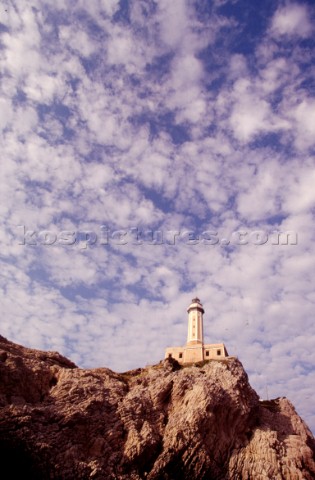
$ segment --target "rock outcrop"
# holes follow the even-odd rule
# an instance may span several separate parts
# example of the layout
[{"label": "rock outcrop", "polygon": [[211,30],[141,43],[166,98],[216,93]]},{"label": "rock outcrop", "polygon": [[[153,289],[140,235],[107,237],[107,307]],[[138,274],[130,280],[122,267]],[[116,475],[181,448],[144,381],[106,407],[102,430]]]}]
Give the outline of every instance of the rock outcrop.
[{"label": "rock outcrop", "polygon": [[165,360],[154,366],[118,374],[106,368],[86,370],[78,368],[71,362],[59,354],[28,349],[0,337],[0,451],[1,469],[9,468],[11,478],[38,480],[77,480],[81,479],[110,480],[144,479],[155,480],[212,480],[216,479],[273,480],[310,480],[315,478],[315,443],[312,434],[286,398],[261,402],[254,390],[250,387],[246,373],[238,360],[233,358],[182,367],[172,359]]}]

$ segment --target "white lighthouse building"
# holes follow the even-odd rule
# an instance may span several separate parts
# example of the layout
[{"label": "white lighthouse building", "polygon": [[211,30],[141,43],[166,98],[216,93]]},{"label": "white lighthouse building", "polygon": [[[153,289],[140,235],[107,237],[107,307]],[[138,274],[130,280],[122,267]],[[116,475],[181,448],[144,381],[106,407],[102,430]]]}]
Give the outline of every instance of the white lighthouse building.
[{"label": "white lighthouse building", "polygon": [[165,358],[172,357],[182,364],[188,363],[192,363],[210,359],[220,359],[228,356],[224,343],[216,344],[204,344],[203,329],[203,319],[204,309],[199,299],[200,298],[194,298],[189,306],[187,310],[188,314],[188,332],[186,345],[182,347],[170,347],[165,350]]}]

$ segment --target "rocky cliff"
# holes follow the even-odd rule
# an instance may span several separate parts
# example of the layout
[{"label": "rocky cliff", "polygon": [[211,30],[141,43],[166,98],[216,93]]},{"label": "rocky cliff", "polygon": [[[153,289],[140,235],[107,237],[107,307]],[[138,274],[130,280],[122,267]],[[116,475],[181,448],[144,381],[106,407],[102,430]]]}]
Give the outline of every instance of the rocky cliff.
[{"label": "rocky cliff", "polygon": [[8,468],[12,479],[46,480],[50,479],[71,480],[88,479],[103,480],[148,479],[152,480],[197,479],[263,480],[267,479],[306,480],[315,478],[314,438],[289,401],[284,398],[261,402],[249,384],[247,376],[240,362],[235,357],[181,368],[174,360],[165,360],[154,366],[118,374],[106,368],[87,370],[78,368],[71,362],[57,353],[32,350],[12,343],[0,336],[0,450],[1,470]]}]

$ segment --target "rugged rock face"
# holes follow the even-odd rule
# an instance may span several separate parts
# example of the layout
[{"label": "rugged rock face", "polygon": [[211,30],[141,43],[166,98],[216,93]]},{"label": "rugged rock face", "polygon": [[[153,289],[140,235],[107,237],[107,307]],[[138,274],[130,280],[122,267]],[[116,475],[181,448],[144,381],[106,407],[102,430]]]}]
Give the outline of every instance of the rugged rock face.
[{"label": "rugged rock face", "polygon": [[287,399],[260,401],[248,382],[247,376],[240,362],[235,357],[181,368],[175,360],[165,360],[154,366],[118,374],[104,368],[85,370],[77,368],[73,363],[56,353],[36,351],[19,346],[0,337],[0,468],[8,467],[12,478],[39,480],[53,479],[66,480],[92,479],[99,480],[134,480],[138,479],[161,480],[188,479],[193,480],[236,479],[253,480],[277,479],[294,480],[315,478],[315,442],[310,432]]}]

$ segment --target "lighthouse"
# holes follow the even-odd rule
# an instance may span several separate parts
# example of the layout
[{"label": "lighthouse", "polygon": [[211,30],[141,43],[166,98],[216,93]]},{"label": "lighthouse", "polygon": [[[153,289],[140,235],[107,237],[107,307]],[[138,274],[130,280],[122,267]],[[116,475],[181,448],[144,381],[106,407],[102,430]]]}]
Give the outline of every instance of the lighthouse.
[{"label": "lighthouse", "polygon": [[187,310],[188,316],[188,328],[187,345],[203,344],[203,318],[204,310],[199,298],[195,297],[192,301]]},{"label": "lighthouse", "polygon": [[165,350],[165,358],[173,358],[182,364],[189,364],[207,360],[220,359],[228,357],[228,353],[223,343],[208,344],[204,344],[203,317],[205,311],[199,297],[194,297],[187,309],[188,317],[188,323],[187,342],[185,346],[181,347],[170,347]]}]

